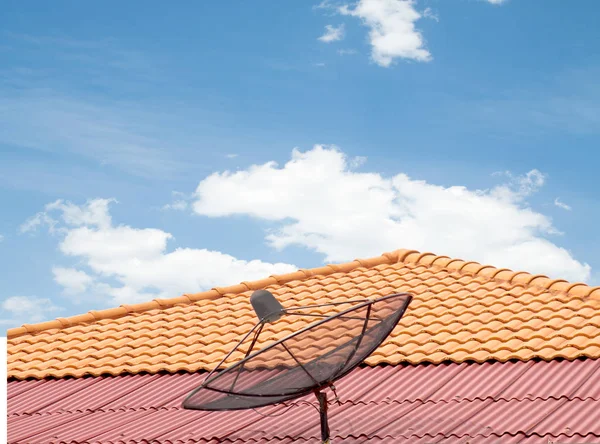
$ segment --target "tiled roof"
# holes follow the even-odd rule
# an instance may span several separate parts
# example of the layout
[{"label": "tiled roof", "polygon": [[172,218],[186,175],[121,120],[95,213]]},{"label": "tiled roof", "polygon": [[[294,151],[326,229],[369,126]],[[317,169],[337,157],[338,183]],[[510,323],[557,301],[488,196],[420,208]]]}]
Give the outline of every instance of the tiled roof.
[{"label": "tiled roof", "polygon": [[[330,405],[329,416],[333,442],[360,443],[364,442],[439,443],[501,443],[600,442],[600,360],[580,359],[573,360],[498,362],[426,365],[377,366],[356,369],[336,384],[341,403]],[[203,374],[196,373],[15,381],[8,384],[8,435],[10,444],[89,444],[93,443],[120,444],[262,443],[318,442],[319,414],[306,401],[314,403],[313,395],[287,403],[261,409],[262,416],[250,410],[227,412],[201,412],[180,409],[183,397],[202,380]]]},{"label": "tiled roof", "polygon": [[[600,288],[548,278],[415,251],[399,250],[378,257],[296,272],[177,298],[121,307],[9,330],[8,376],[18,379],[150,372],[148,373],[209,370],[231,349],[232,344],[256,322],[248,299],[253,290],[265,288],[274,293],[284,306],[302,305],[408,292],[414,295],[413,302],[397,329],[367,361],[368,365],[454,361],[453,362],[542,358],[548,360],[555,358],[600,357]],[[278,326],[280,335],[298,328],[293,321]]]}]

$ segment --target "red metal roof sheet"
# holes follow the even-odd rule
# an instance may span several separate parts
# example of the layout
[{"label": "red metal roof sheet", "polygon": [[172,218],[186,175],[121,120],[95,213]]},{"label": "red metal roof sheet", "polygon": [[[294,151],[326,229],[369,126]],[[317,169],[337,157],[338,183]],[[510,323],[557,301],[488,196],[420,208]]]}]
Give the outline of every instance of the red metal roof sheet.
[{"label": "red metal roof sheet", "polygon": [[[334,442],[428,442],[526,442],[600,442],[600,360],[583,359],[570,362],[561,360],[471,364],[467,363],[411,366],[387,366],[357,369],[336,384],[341,403],[330,406],[330,425]],[[253,411],[219,412],[186,411],[180,408],[183,397],[202,380],[203,374],[176,374],[172,375],[142,375],[34,381],[11,381],[8,388],[8,427],[10,444],[88,443],[167,444],[233,442],[281,442],[316,441],[319,435],[319,418],[311,396],[290,403],[261,409],[262,416]]]}]

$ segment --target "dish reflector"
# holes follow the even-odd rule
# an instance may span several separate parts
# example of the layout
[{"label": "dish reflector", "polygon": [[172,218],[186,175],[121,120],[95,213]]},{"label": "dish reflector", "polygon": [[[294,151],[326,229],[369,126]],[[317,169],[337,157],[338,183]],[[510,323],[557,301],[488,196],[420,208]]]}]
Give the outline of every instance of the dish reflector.
[{"label": "dish reflector", "polygon": [[[261,320],[244,338],[232,352],[258,327],[253,340],[244,359],[224,369],[218,367],[209,374],[203,383],[184,400],[183,407],[187,409],[204,410],[238,410],[266,406],[299,397],[312,392],[318,392],[349,372],[361,363],[382,343],[398,323],[413,297],[407,293],[396,294],[375,299],[364,299],[339,303],[285,309],[269,292],[250,300]],[[270,344],[261,350],[251,351],[266,322],[274,322],[273,327],[284,321],[298,316],[307,318],[314,317],[323,318]],[[320,313],[315,309],[327,306],[339,306],[347,303],[351,308],[329,315]]]}]

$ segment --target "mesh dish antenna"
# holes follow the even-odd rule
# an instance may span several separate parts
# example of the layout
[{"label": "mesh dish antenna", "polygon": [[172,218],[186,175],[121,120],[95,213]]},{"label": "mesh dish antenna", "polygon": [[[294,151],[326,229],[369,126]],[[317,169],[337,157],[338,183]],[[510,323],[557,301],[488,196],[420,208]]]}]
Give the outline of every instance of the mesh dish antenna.
[{"label": "mesh dish antenna", "polygon": [[[286,308],[267,290],[258,290],[252,294],[250,301],[259,320],[254,326],[205,378],[202,384],[190,393],[183,402],[183,408],[208,411],[237,410],[261,407],[284,402],[312,393],[316,395],[319,405],[322,443],[330,443],[330,433],[328,425],[328,404],[325,389],[329,388],[335,393],[334,382],[347,374],[364,361],[389,335],[401,319],[412,299],[409,293],[400,293],[373,299],[353,299],[341,302]],[[294,318],[295,323],[300,326],[295,332],[279,338],[277,325],[287,318]],[[224,364],[230,358],[237,360],[228,366]],[[242,344],[247,345],[246,352],[242,351]],[[271,327],[272,331],[262,336]]]}]

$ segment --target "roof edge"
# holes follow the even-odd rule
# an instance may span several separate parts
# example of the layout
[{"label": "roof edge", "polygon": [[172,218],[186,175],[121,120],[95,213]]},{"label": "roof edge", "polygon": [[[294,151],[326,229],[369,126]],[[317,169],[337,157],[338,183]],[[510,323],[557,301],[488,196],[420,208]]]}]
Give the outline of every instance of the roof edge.
[{"label": "roof edge", "polygon": [[430,252],[422,253],[416,250],[400,249],[379,256],[338,264],[332,264],[310,269],[301,269],[295,272],[271,276],[262,280],[248,281],[226,287],[215,287],[210,290],[167,299],[155,299],[151,301],[135,304],[123,304],[118,307],[98,311],[92,310],[87,313],[66,318],[62,318],[35,324],[28,324],[7,330],[7,338],[12,339],[23,335],[37,333],[52,329],[59,329],[106,319],[116,319],[132,313],[138,313],[156,309],[165,309],[180,304],[188,304],[203,300],[217,299],[227,294],[237,294],[250,290],[261,289],[273,284],[283,284],[296,280],[300,280],[319,275],[324,276],[340,272],[347,273],[360,267],[371,268],[381,265],[401,262],[433,266],[476,276],[481,276],[491,280],[500,280],[532,287],[540,287],[552,291],[570,294],[576,297],[591,297],[593,292],[600,297],[600,286],[592,287],[584,283],[573,283],[560,279],[551,279],[543,275],[535,275],[522,271],[515,272],[505,268],[497,268],[490,265],[483,265],[477,262],[451,258],[447,256],[438,256]]}]

